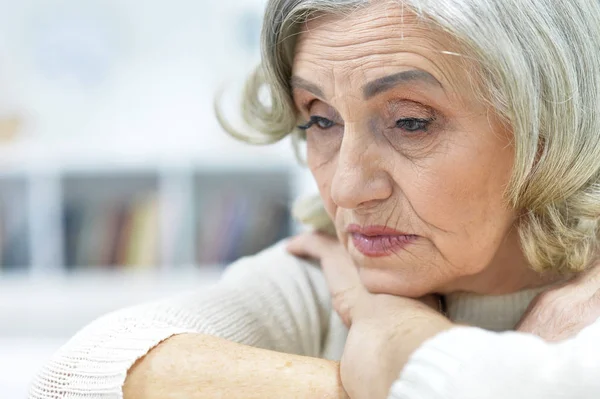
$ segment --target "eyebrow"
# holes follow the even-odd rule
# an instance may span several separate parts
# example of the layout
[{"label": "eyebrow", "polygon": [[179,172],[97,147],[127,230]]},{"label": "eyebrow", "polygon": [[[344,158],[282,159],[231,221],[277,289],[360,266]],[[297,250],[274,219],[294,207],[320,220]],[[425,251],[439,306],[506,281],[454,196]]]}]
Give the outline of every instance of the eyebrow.
[{"label": "eyebrow", "polygon": [[318,97],[325,98],[323,91],[317,85],[310,82],[298,76],[291,76],[290,84],[293,89],[303,89],[309,92]]},{"label": "eyebrow", "polygon": [[[420,81],[427,84],[437,86],[443,88],[443,86],[434,76],[427,72],[420,70],[407,70],[377,79],[368,83],[363,86],[363,95],[364,99],[369,99],[384,92],[392,89],[400,84],[415,81]],[[319,86],[304,79],[298,76],[292,76],[290,82],[292,89],[303,89],[313,94],[318,97],[324,98],[324,92]]]},{"label": "eyebrow", "polygon": [[420,70],[408,70],[380,78],[366,84],[363,88],[363,98],[368,99],[391,89],[403,83],[415,81],[419,81],[444,88],[439,81],[434,76],[427,72]]}]

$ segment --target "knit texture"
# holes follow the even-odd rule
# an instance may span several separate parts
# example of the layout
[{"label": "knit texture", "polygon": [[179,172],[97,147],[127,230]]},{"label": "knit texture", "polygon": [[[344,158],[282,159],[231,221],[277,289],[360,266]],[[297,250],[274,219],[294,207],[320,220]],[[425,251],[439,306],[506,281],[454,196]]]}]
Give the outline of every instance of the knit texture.
[{"label": "knit texture", "polygon": [[512,332],[496,333],[474,327],[459,327],[440,334],[423,345],[415,352],[391,390],[389,399],[592,399],[600,398],[600,346],[597,341],[600,336],[600,322],[595,322],[574,338],[557,343],[551,344],[534,335]]},{"label": "knit texture", "polygon": [[[29,399],[121,399],[123,385],[128,371],[135,362],[162,341],[176,334],[187,333],[204,333],[251,346],[283,352],[340,360],[348,331],[333,310],[324,275],[314,264],[289,255],[281,243],[254,256],[241,259],[228,268],[219,283],[210,288],[161,301],[129,308],[103,316],[82,330],[65,345],[38,374],[31,387]],[[484,335],[485,330],[464,328],[432,339],[418,351],[405,369],[405,374],[395,385],[389,397],[405,399],[451,398],[442,394],[453,385],[457,367],[471,361],[472,352],[463,347],[483,347],[492,342],[490,359],[503,355],[505,339],[498,334]],[[505,296],[487,297],[465,294],[447,296],[449,317],[458,322],[495,331],[511,330],[539,290],[531,290]],[[437,395],[428,393],[434,385],[442,390]],[[518,344],[511,341],[517,349],[513,361],[519,362]],[[474,364],[485,363],[485,356],[480,356]],[[435,384],[425,382],[432,377]]]}]

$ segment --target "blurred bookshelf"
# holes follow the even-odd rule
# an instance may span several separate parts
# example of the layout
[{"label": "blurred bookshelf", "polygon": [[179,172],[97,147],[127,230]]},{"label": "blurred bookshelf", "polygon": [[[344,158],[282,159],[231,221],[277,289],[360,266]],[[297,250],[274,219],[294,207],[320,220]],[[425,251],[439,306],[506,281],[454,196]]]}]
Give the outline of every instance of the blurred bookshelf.
[{"label": "blurred bookshelf", "polygon": [[52,162],[53,170],[41,167],[5,169],[0,173],[0,279],[12,276],[58,276],[157,272],[171,274],[206,268],[214,271],[241,257],[253,254],[292,234],[296,228],[290,214],[291,204],[301,190],[300,186],[302,170],[291,160],[285,161],[256,157],[225,164],[203,162],[147,163],[92,167],[91,162],[77,167],[68,162]]}]

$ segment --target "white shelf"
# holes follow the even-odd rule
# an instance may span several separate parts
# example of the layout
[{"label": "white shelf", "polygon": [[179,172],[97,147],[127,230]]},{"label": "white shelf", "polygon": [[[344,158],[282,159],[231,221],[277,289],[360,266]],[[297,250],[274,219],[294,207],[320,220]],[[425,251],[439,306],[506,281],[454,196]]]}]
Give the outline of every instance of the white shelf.
[{"label": "white shelf", "polygon": [[[84,198],[99,198],[115,189],[115,195],[133,196],[129,188],[135,189],[138,185],[127,183],[131,179],[155,179],[151,190],[157,194],[161,208],[160,235],[160,263],[167,264],[193,262],[197,237],[194,224],[188,229],[190,234],[175,243],[172,238],[178,234],[181,224],[173,225],[172,216],[181,214],[182,209],[194,210],[196,198],[195,187],[205,183],[212,187],[221,180],[231,176],[236,182],[245,181],[245,173],[254,179],[275,174],[289,176],[289,186],[286,179],[278,179],[277,186],[289,193],[286,200],[291,200],[305,193],[307,171],[296,164],[293,154],[286,158],[284,148],[288,143],[279,143],[277,148],[243,146],[243,151],[233,150],[229,153],[233,158],[220,157],[218,153],[199,156],[192,154],[175,159],[169,155],[161,157],[148,151],[134,156],[136,150],[132,147],[121,149],[130,152],[130,156],[117,156],[107,145],[103,150],[83,152],[76,156],[59,156],[60,151],[67,151],[65,146],[59,151],[56,147],[32,162],[33,154],[43,151],[41,146],[25,146],[13,153],[6,148],[0,150],[0,178],[6,181],[20,181],[25,188],[21,195],[27,211],[27,241],[29,248],[29,263],[27,272],[37,275],[60,274],[65,273],[64,230],[64,206],[74,192],[86,191]],[[259,151],[267,149],[264,156],[254,155],[253,150]],[[12,155],[3,159],[2,150]],[[112,182],[107,185],[101,182]],[[3,273],[0,269],[0,279]]]}]

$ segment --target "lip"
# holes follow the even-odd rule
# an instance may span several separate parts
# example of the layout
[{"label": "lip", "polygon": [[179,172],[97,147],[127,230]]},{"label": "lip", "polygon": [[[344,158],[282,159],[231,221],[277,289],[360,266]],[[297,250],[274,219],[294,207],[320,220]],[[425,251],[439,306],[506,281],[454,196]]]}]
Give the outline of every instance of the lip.
[{"label": "lip", "polygon": [[396,253],[416,240],[418,236],[400,231],[384,226],[373,225],[364,227],[354,224],[348,226],[347,231],[351,236],[354,247],[365,256],[372,257],[383,257]]}]

